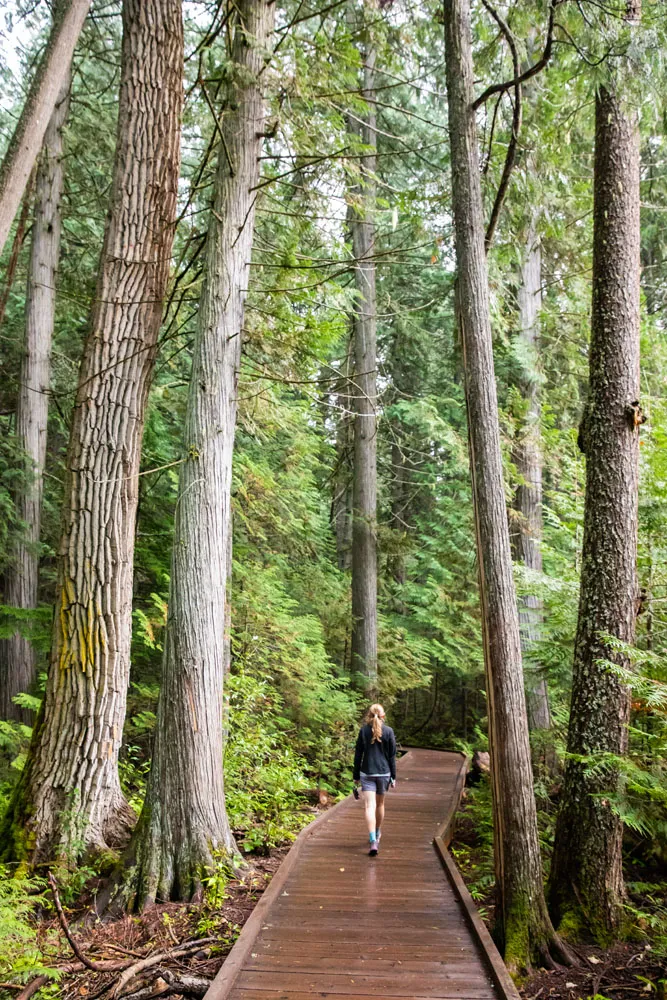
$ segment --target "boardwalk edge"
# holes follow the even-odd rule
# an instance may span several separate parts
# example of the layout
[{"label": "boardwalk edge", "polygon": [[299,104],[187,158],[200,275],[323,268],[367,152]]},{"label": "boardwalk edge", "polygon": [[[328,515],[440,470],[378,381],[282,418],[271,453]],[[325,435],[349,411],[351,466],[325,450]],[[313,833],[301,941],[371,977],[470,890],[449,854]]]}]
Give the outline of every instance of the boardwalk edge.
[{"label": "boardwalk edge", "polygon": [[434,846],[456,895],[461,903],[466,921],[477,941],[494,983],[503,1000],[520,1000],[520,995],[494,942],[482,919],[449,851],[449,846],[452,840],[456,815],[459,807],[467,769],[467,757],[461,753],[462,760],[448,814],[438,829],[434,838]]}]

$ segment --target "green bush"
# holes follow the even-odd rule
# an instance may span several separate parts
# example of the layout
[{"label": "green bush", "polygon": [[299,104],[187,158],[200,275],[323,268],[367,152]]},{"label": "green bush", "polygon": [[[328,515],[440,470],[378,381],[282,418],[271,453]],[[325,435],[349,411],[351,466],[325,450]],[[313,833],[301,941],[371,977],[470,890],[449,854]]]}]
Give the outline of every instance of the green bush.
[{"label": "green bush", "polygon": [[294,837],[312,817],[305,809],[304,791],[309,787],[305,774],[306,762],[293,748],[296,726],[282,714],[283,701],[268,677],[256,677],[242,670],[231,675],[228,682],[229,710],[229,736],[225,756],[225,773],[227,806],[231,825],[238,835],[240,844],[245,850],[268,849]]}]

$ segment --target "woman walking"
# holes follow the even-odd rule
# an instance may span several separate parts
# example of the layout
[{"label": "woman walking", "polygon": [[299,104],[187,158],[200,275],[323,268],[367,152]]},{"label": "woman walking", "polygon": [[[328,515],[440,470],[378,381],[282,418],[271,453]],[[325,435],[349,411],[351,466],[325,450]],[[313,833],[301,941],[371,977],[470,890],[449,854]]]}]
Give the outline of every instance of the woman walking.
[{"label": "woman walking", "polygon": [[356,743],[353,776],[357,796],[356,786],[360,781],[370,845],[369,855],[374,857],[378,854],[384,810],[385,795],[389,786],[394,787],[396,782],[396,743],[393,729],[384,723],[385,712],[381,704],[372,704],[366,714],[365,722],[360,729]]}]

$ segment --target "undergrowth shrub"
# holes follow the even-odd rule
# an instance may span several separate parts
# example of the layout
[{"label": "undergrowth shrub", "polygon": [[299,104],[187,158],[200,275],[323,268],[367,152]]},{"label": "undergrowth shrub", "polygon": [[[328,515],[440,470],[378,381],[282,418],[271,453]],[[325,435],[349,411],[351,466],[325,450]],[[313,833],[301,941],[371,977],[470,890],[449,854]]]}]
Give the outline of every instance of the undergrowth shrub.
[{"label": "undergrowth shrub", "polygon": [[[493,847],[493,824],[491,786],[489,780],[483,777],[478,785],[466,790],[464,817],[458,821],[465,827],[452,845],[451,851],[465,879],[472,898],[479,905],[488,897],[495,883]],[[481,915],[485,915],[484,907],[480,906]]]},{"label": "undergrowth shrub", "polygon": [[0,979],[23,982],[41,974],[56,974],[49,966],[47,953],[52,942],[45,938],[38,938],[36,920],[37,912],[46,902],[44,895],[46,884],[42,878],[26,874],[23,870],[14,871],[8,866],[0,866]]},{"label": "undergrowth shrub", "polygon": [[225,756],[226,799],[230,822],[244,850],[268,849],[294,837],[312,815],[305,810],[304,793],[309,784],[305,776],[306,762],[294,748],[296,725],[283,714],[283,700],[268,678],[254,676],[242,670],[231,674],[228,680],[229,712],[229,734]]}]

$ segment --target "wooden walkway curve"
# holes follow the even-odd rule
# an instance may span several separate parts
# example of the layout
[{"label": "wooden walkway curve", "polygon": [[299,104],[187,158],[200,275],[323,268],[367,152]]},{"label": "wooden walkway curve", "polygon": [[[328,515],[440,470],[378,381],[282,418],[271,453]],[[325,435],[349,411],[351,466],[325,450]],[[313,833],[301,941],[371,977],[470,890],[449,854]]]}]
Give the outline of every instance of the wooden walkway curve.
[{"label": "wooden walkway curve", "polygon": [[411,750],[398,761],[398,787],[389,793],[380,854],[375,860],[368,857],[361,803],[350,797],[321,816],[300,835],[254,911],[206,995],[206,1000],[326,1000],[393,998],[460,1000],[517,1000],[517,992],[467,892],[447,850],[453,818],[460,799],[466,763],[460,754],[426,750]]}]

